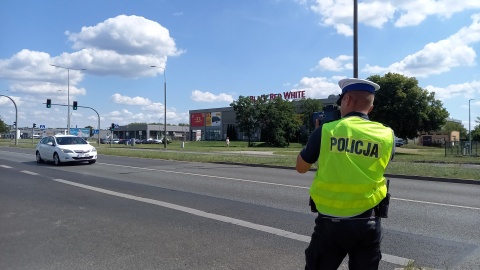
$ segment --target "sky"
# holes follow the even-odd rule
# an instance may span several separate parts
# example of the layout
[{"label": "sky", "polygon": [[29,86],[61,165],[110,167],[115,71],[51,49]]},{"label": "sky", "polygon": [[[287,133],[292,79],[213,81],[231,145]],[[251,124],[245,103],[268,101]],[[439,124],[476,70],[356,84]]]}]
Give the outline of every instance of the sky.
[{"label": "sky", "polygon": [[[305,91],[306,98],[326,98],[340,93],[338,80],[353,76],[353,0],[252,0],[232,1],[210,0],[44,0],[1,0],[0,5],[0,94],[12,98],[17,106],[19,127],[32,127],[33,123],[50,128],[66,128],[68,113],[67,102],[78,101],[79,110],[70,110],[71,127],[98,126],[97,110],[101,120],[101,129],[106,129],[113,123],[120,125],[132,123],[164,123],[165,103],[167,124],[189,123],[189,110],[227,107],[241,96],[258,96],[263,94]],[[358,0],[358,78],[393,72],[416,78],[420,87],[435,93],[452,118],[460,120],[468,131],[469,115],[472,129],[477,125],[474,120],[480,117],[480,72],[477,55],[480,51],[480,0]],[[15,120],[15,107],[8,98],[0,97],[0,118],[10,126]],[[46,108],[46,99],[52,99],[52,108]]]}]

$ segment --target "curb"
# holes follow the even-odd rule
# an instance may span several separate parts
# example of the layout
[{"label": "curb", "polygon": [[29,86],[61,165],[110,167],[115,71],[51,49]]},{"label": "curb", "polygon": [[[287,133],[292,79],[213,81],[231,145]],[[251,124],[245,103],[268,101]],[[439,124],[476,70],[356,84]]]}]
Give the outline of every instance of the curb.
[{"label": "curb", "polygon": [[[454,183],[465,184],[480,185],[480,181],[472,179],[471,180],[461,179],[448,178],[434,177],[419,176],[411,175],[403,175],[385,174],[384,176],[388,178],[410,179],[414,180],[433,181],[438,182]],[[242,163],[220,162],[210,162],[210,163],[226,165],[238,165],[252,167],[259,167],[279,169],[295,170],[295,167],[279,166],[270,165],[262,164],[250,164]],[[315,172],[317,169],[310,169],[309,171]]]}]

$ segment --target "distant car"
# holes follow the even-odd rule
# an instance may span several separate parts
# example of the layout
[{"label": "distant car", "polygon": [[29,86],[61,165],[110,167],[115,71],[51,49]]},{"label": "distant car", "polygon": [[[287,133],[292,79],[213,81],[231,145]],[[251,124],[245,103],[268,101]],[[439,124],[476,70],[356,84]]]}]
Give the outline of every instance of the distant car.
[{"label": "distant car", "polygon": [[[163,137],[160,141],[160,144],[163,144],[165,142],[163,141],[164,139]],[[171,143],[171,140],[167,138],[167,144]]]},{"label": "distant car", "polygon": [[151,138],[147,138],[149,139],[144,139],[142,140],[142,144],[150,144],[154,143],[154,140]]},{"label": "distant car", "polygon": [[399,138],[395,138],[395,143],[396,147],[400,147],[404,145],[405,143],[405,141],[403,139]]},{"label": "distant car", "polygon": [[42,163],[45,161],[53,161],[55,165],[61,165],[62,163],[73,162],[87,162],[91,164],[95,163],[97,159],[97,150],[85,140],[79,137],[72,135],[57,135],[45,137],[36,145],[36,159],[37,163]]}]

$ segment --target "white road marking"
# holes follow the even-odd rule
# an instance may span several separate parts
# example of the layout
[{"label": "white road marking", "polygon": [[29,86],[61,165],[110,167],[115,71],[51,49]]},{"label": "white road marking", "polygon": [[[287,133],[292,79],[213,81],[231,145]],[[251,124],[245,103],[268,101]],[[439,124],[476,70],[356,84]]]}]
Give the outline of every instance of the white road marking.
[{"label": "white road marking", "polygon": [[403,201],[419,203],[428,204],[443,206],[453,207],[460,208],[476,210],[480,210],[480,208],[476,207],[463,206],[448,204],[439,203],[431,202],[422,201],[406,199],[396,198],[391,198],[393,199]]},{"label": "white road marking", "polygon": [[205,177],[210,178],[223,179],[235,181],[246,182],[262,184],[269,185],[281,186],[286,187],[290,187],[302,189],[309,189],[309,187],[305,187],[293,185],[275,183],[258,181],[256,180],[252,180],[236,178],[219,176],[201,174],[184,172],[172,171],[170,170],[156,169],[139,167],[129,166],[120,165],[104,163],[100,163],[100,164],[105,165],[116,166],[124,168],[140,169],[141,170],[156,171],[169,173],[186,175],[195,176]]},{"label": "white road marking", "polygon": [[[156,171],[177,174],[181,174],[185,175],[205,177],[210,178],[223,179],[235,181],[255,183],[259,184],[279,186],[296,188],[301,189],[308,189],[311,187],[298,186],[294,185],[282,184],[252,180],[220,176],[201,174],[175,171],[159,169],[138,167],[133,166],[115,165],[117,164],[100,163],[100,164],[127,168],[143,170],[152,171]],[[480,208],[465,206],[446,204],[431,202],[415,200],[404,199],[400,198],[391,197],[392,200],[406,201],[418,203],[435,205],[452,207],[468,209],[476,210],[480,210]]]},{"label": "white road marking", "polygon": [[24,171],[20,171],[20,172],[32,175],[39,175],[39,174],[34,172],[23,170]]},{"label": "white road marking", "polygon": [[4,165],[0,165],[0,167],[7,168],[13,168],[10,166]]},{"label": "white road marking", "polygon": [[[206,212],[197,209],[186,207],[157,200],[140,197],[118,192],[86,185],[61,179],[52,179],[53,181],[77,187],[110,195],[132,200],[146,203],[156,205],[194,215],[219,221],[232,224],[251,229],[299,241],[309,243],[311,237],[295,233],[272,227],[254,223],[229,217]],[[400,265],[406,265],[413,260],[382,253],[382,260],[387,262]]]}]

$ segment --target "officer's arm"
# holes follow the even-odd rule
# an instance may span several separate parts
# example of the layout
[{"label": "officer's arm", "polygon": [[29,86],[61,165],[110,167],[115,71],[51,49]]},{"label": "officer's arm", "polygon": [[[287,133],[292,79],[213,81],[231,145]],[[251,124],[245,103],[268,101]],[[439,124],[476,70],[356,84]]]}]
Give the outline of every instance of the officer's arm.
[{"label": "officer's arm", "polygon": [[319,156],[321,140],[321,127],[319,127],[314,130],[310,136],[306,146],[302,150],[298,156],[297,155],[296,168],[297,172],[302,173],[306,173],[317,160],[318,160]]},{"label": "officer's arm", "polygon": [[305,162],[302,157],[300,153],[297,157],[296,164],[296,168],[297,172],[301,173],[305,173],[311,168],[312,164]]}]

